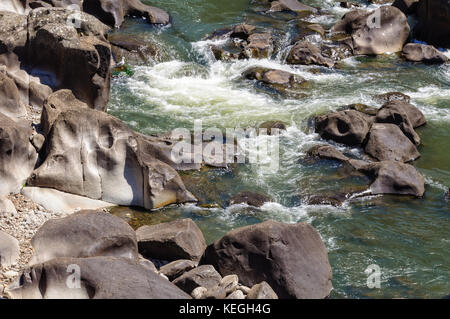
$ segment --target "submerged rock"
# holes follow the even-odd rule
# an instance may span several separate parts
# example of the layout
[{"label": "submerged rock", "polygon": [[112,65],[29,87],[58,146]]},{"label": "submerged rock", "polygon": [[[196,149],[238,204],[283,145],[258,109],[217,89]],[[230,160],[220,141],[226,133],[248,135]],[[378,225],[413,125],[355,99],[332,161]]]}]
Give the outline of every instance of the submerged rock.
[{"label": "submerged rock", "polygon": [[434,47],[430,45],[421,44],[415,43],[407,43],[403,48],[402,53],[405,59],[409,61],[418,62],[422,62],[432,64],[439,64],[447,62],[449,60],[446,55],[442,53]]},{"label": "submerged rock", "polygon": [[[57,258],[44,263],[35,265],[23,271],[21,275],[11,284],[7,287],[6,294],[13,299],[192,299],[189,295],[156,273],[135,261],[126,258],[108,257],[102,256],[100,257],[78,258]],[[76,289],[75,273],[80,275],[79,281],[80,287]]]},{"label": "submerged rock", "polygon": [[244,203],[250,205],[250,206],[259,207],[263,206],[265,202],[270,202],[271,200],[268,196],[261,194],[253,192],[245,191],[246,192],[241,192],[233,196],[230,201],[230,205]]},{"label": "submerged rock", "polygon": [[140,227],[136,232],[139,246],[139,252],[145,257],[170,261],[181,259],[186,259],[198,261],[202,255],[206,247],[206,243],[201,231],[192,219],[182,219],[171,222],[154,225],[148,225]]},{"label": "submerged rock", "polygon": [[31,265],[42,263],[58,257],[71,257],[75,258],[84,257],[107,256],[122,257],[137,260],[138,256],[136,235],[134,231],[125,221],[106,212],[100,211],[81,211],[66,217],[47,221],[37,232],[32,240],[32,245],[34,250],[34,254],[30,262]]},{"label": "submerged rock", "polygon": [[386,92],[388,93],[380,94],[373,96],[373,99],[381,104],[384,104],[388,102],[395,101],[402,101],[408,103],[410,103],[410,96],[407,95],[400,92]]},{"label": "submerged rock", "polygon": [[405,15],[397,8],[390,6],[383,6],[374,11],[368,12],[364,10],[355,10],[345,14],[341,20],[332,27],[331,32],[344,32],[350,35],[351,39],[348,43],[351,47],[355,55],[392,53],[401,51],[409,36],[410,29]]},{"label": "submerged rock", "polygon": [[332,288],[331,280],[332,276],[331,268],[328,260],[327,251],[319,235],[312,226],[305,223],[293,224],[284,224],[270,220],[260,224],[235,229],[229,232],[222,238],[208,246],[200,264],[211,264],[223,275],[235,274],[239,276],[240,282],[247,286],[253,286],[264,281],[268,283],[280,298],[324,298],[328,296]]}]

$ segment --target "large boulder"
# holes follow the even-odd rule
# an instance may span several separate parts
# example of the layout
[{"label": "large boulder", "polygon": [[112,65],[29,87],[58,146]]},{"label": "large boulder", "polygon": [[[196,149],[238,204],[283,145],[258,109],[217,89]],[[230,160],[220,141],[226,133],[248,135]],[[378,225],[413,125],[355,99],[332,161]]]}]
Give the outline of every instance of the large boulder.
[{"label": "large boulder", "polygon": [[124,258],[100,256],[102,257],[76,258],[57,258],[41,264],[35,265],[23,271],[21,275],[12,283],[8,286],[6,292],[8,296],[14,299],[191,299],[188,295],[164,278],[142,265],[137,261]]},{"label": "large boulder", "polygon": [[393,53],[401,51],[409,36],[410,28],[406,18],[405,14],[395,7],[389,6],[383,6],[371,12],[363,10],[355,10],[345,14],[341,20],[332,27],[331,32],[344,32],[352,36],[348,43],[352,49],[355,55],[370,55],[388,53]]},{"label": "large boulder", "polygon": [[419,39],[437,47],[450,48],[450,2],[447,0],[420,0],[417,9],[418,23],[414,30],[415,36]]},{"label": "large boulder", "polygon": [[397,125],[385,123],[376,123],[372,125],[364,149],[367,154],[380,161],[393,161],[408,162],[413,161],[420,157],[420,154],[415,146],[411,141],[401,130]]},{"label": "large boulder", "polygon": [[270,220],[259,224],[235,229],[229,232],[222,238],[207,247],[200,264],[212,264],[222,276],[233,274],[238,275],[241,283],[251,287],[264,281],[268,283],[280,298],[324,298],[328,296],[332,288],[332,273],[328,258],[327,251],[320,236],[314,228],[306,223],[286,224]]},{"label": "large boulder", "polygon": [[205,240],[201,231],[192,219],[182,219],[170,222],[153,225],[146,225],[141,227],[136,231],[139,247],[139,251],[143,256],[151,258],[172,261],[180,259],[186,259],[198,261],[202,255],[206,247]]},{"label": "large boulder", "polygon": [[311,65],[311,64],[324,66],[329,67],[333,67],[335,63],[332,59],[323,56],[321,50],[315,45],[309,42],[305,41],[299,41],[291,49],[287,58],[287,63],[294,64]]},{"label": "large boulder", "polygon": [[[0,230],[0,267],[8,267],[12,265],[16,264],[19,258],[19,243],[17,239],[4,232]],[[0,209],[0,215],[2,212]]]},{"label": "large boulder", "polygon": [[58,257],[72,257],[76,258],[83,257],[108,256],[122,257],[136,260],[138,255],[136,235],[133,229],[123,220],[104,211],[81,211],[66,217],[47,221],[37,232],[31,242],[34,249],[34,254],[30,262],[31,265],[45,262]]},{"label": "large boulder", "polygon": [[10,193],[15,193],[19,192],[27,178],[29,177],[35,166],[37,159],[37,153],[30,141],[32,130],[28,123],[17,123],[0,112],[0,195],[6,195]]},{"label": "large boulder", "polygon": [[335,112],[316,117],[315,122],[315,129],[316,133],[320,134],[323,139],[330,139],[342,144],[351,145],[358,145],[362,143],[366,137],[366,136],[369,131],[372,120],[373,121],[372,117],[355,110],[345,110],[341,111]]},{"label": "large boulder", "polygon": [[56,98],[56,103],[45,103],[41,121],[46,137],[46,141],[40,155],[45,159],[28,180],[28,186],[53,188],[65,192],[124,206],[136,206],[152,209],[175,203],[182,203],[197,200],[186,189],[179,175],[170,165],[170,150],[164,140],[144,136],[133,131],[116,118],[103,112],[83,107],[78,103],[66,105]]},{"label": "large boulder", "polygon": [[403,48],[402,53],[405,59],[409,61],[416,62],[422,62],[430,64],[439,64],[447,62],[448,60],[447,56],[442,53],[433,46],[429,45],[422,44],[416,43],[407,43]]},{"label": "large boulder", "polygon": [[12,119],[24,117],[26,113],[26,109],[24,103],[21,101],[19,91],[16,85],[12,79],[4,73],[0,71],[0,112]]}]

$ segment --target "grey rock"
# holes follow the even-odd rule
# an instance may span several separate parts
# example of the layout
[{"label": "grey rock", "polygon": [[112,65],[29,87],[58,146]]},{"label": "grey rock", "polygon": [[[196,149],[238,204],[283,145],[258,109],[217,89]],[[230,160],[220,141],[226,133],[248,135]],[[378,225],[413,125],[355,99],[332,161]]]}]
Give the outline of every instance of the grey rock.
[{"label": "grey rock", "polygon": [[259,284],[254,285],[251,289],[248,294],[247,299],[278,299],[277,295],[273,290],[267,283],[267,282],[264,281]]},{"label": "grey rock", "polygon": [[435,48],[434,46],[416,43],[407,43],[403,48],[402,53],[405,59],[409,61],[418,62],[422,62],[430,64],[440,64],[445,63],[449,60],[446,55],[445,55]]},{"label": "grey rock", "polygon": [[213,288],[219,284],[222,278],[212,265],[202,265],[190,271],[185,273],[179,277],[174,280],[173,283],[187,293],[191,293],[195,288],[200,287],[204,287],[207,289]]},{"label": "grey rock", "polygon": [[16,264],[19,258],[19,243],[17,239],[4,232],[0,230],[0,267],[9,267]]},{"label": "grey rock", "polygon": [[172,281],[183,274],[184,273],[189,271],[195,268],[196,264],[191,260],[181,259],[182,260],[177,260],[169,263],[159,268],[160,273],[164,274],[165,275]]}]

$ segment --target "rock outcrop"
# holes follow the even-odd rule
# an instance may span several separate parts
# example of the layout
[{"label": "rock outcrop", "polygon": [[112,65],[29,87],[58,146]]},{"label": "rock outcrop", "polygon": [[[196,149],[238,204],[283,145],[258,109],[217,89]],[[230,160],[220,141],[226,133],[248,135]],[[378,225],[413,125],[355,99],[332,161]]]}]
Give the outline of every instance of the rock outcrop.
[{"label": "rock outcrop", "polygon": [[235,229],[229,232],[221,239],[208,246],[200,263],[213,265],[221,275],[235,274],[239,276],[240,282],[247,286],[253,286],[265,281],[269,284],[280,298],[324,298],[328,296],[332,288],[332,274],[326,249],[318,233],[313,227],[306,223],[286,224],[271,220],[259,224]]}]

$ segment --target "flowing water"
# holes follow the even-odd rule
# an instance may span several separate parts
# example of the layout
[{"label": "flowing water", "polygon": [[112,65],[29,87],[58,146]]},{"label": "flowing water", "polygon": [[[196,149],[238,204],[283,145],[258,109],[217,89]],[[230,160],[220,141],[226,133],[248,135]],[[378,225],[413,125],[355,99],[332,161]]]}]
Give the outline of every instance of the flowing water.
[{"label": "flowing water", "polygon": [[[289,66],[284,63],[287,48],[269,59],[218,62],[213,57],[204,38],[215,30],[244,22],[271,28],[280,34],[279,41],[286,48],[295,36],[296,17],[284,14],[273,17],[259,13],[258,6],[247,0],[156,0],[143,2],[166,9],[174,19],[170,28],[154,28],[140,20],[128,20],[120,32],[143,37],[157,44],[160,55],[146,65],[132,66],[133,75],[116,77],[112,82],[110,113],[124,120],[130,127],[145,134],[164,133],[175,128],[193,128],[195,120],[202,119],[204,127],[234,128],[254,127],[267,120],[281,120],[288,124],[288,129],[280,138],[280,166],[278,170],[255,164],[238,165],[230,169],[207,169],[182,175],[188,186],[202,187],[214,204],[210,208],[191,205],[164,208],[153,212],[117,208],[114,213],[127,219],[133,227],[188,217],[196,221],[209,243],[219,238],[230,229],[271,219],[287,222],[307,221],[317,229],[327,246],[333,273],[333,298],[440,298],[450,293],[450,204],[445,201],[444,194],[450,185],[450,64],[438,66],[406,63],[396,54],[373,57],[354,57],[344,60],[334,69],[311,66]],[[391,91],[399,91],[409,95],[427,118],[429,124],[417,130],[423,142],[419,150],[422,155],[414,164],[426,178],[426,193],[424,198],[389,196],[365,197],[346,201],[339,207],[306,205],[304,198],[314,194],[330,194],[363,188],[368,181],[359,176],[348,176],[339,164],[328,162],[310,163],[302,159],[309,148],[324,141],[308,127],[308,119],[312,116],[353,103],[361,103],[377,106],[371,96]],[[284,97],[259,89],[251,82],[242,79],[241,73],[252,66],[262,66],[289,71],[309,80],[310,86],[298,97]],[[242,205],[227,206],[227,202],[232,195],[244,189],[268,194],[273,200],[258,209]],[[332,0],[304,1],[304,3],[325,9],[327,14],[308,20],[330,27],[347,11]],[[381,289],[368,289],[365,270],[371,263],[381,267]],[[343,151],[357,157],[362,151],[337,145]]]}]

